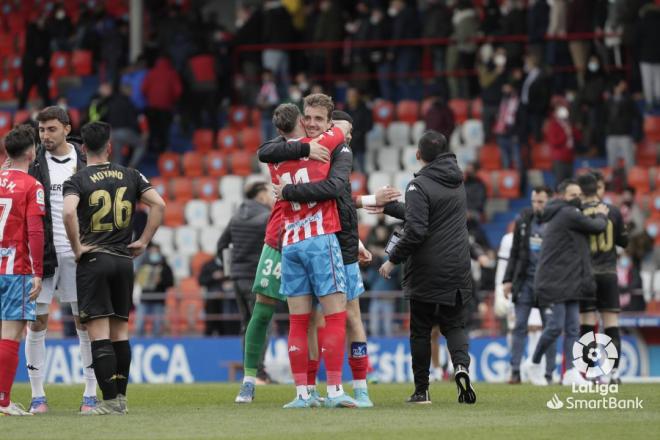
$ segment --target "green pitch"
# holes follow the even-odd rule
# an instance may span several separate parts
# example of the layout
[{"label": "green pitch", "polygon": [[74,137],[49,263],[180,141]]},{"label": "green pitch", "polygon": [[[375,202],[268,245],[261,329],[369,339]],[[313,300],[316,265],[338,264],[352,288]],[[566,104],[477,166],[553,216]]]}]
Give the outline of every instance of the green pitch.
[{"label": "green pitch", "polygon": [[[76,414],[82,390],[82,386],[47,386],[51,414],[22,418],[0,417],[0,439],[15,439],[186,439],[237,438],[274,440],[279,439],[390,439],[394,438],[417,439],[549,439],[612,438],[641,439],[656,438],[660,430],[660,385],[622,385],[617,399],[643,399],[643,410],[568,409],[550,410],[545,403],[556,394],[564,402],[571,394],[570,388],[557,386],[544,387],[475,384],[479,402],[473,406],[458,405],[453,384],[444,383],[431,386],[432,405],[410,406],[403,403],[412,390],[412,385],[372,385],[369,392],[377,408],[362,410],[335,409],[284,410],[280,407],[293,397],[293,386],[257,386],[257,398],[253,404],[241,406],[232,403],[238,389],[238,384],[156,385],[129,385],[129,414],[123,417],[111,416],[84,418]],[[29,403],[29,386],[22,384],[14,387],[13,399],[24,404]],[[598,395],[590,394],[585,398],[597,400]]]}]

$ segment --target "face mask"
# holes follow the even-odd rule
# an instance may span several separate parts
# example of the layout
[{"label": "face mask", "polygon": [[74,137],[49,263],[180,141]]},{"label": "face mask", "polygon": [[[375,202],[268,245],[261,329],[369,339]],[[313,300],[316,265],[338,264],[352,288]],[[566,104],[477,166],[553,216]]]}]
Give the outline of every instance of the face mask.
[{"label": "face mask", "polygon": [[63,10],[58,10],[55,15],[56,19],[61,20],[65,18],[66,16],[66,12]]},{"label": "face mask", "polygon": [[298,87],[302,93],[303,93],[308,90],[309,90],[309,84],[305,82],[301,82],[298,86]]},{"label": "face mask", "polygon": [[629,268],[631,263],[630,258],[628,257],[621,257],[619,261],[619,266],[625,269]]},{"label": "face mask", "polygon": [[588,67],[589,71],[594,72],[598,71],[599,67],[599,63],[593,61],[588,63]]},{"label": "face mask", "polygon": [[494,60],[494,64],[499,67],[502,67],[506,65],[506,56],[502,55],[503,54],[499,54],[495,56]]},{"label": "face mask", "polygon": [[298,91],[290,93],[290,99],[295,102],[300,101],[302,98],[302,94]]},{"label": "face mask", "polygon": [[583,208],[582,207],[582,202],[580,198],[576,198],[567,202],[569,204],[579,209]]},{"label": "face mask", "polygon": [[556,110],[556,114],[557,118],[565,120],[568,119],[569,115],[568,109],[565,107],[561,107]]},{"label": "face mask", "polygon": [[398,14],[398,10],[394,7],[390,7],[388,10],[388,15],[391,17],[396,17]]},{"label": "face mask", "polygon": [[157,264],[161,262],[162,260],[162,256],[159,254],[154,253],[150,253],[148,258],[150,263],[153,264]]}]

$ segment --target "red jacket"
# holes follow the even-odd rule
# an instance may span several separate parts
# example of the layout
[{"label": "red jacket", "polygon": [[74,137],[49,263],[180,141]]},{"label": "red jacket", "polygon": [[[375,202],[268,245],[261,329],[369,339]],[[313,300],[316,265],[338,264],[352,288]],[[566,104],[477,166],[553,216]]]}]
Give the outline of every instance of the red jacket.
[{"label": "red jacket", "polygon": [[574,134],[569,122],[562,124],[556,117],[552,116],[548,122],[546,130],[546,135],[548,143],[551,147],[553,160],[561,162],[572,163],[574,159]]},{"label": "red jacket", "polygon": [[177,73],[173,68],[169,60],[165,58],[159,58],[153,68],[149,70],[142,85],[142,92],[146,99],[148,107],[160,110],[166,110],[171,111],[181,95],[182,89],[181,82]]}]

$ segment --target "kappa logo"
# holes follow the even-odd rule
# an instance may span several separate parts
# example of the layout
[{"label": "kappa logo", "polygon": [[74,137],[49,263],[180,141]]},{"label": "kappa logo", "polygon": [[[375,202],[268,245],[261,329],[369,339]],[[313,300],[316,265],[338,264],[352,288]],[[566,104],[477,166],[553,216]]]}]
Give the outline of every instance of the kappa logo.
[{"label": "kappa logo", "polygon": [[351,150],[346,146],[344,146],[341,150],[342,153],[351,153]]},{"label": "kappa logo", "polygon": [[293,345],[289,347],[288,352],[293,352],[300,351],[300,348],[294,345]]},{"label": "kappa logo", "polygon": [[407,191],[409,192],[412,191],[416,191],[416,189],[415,185],[411,185],[409,186]]}]

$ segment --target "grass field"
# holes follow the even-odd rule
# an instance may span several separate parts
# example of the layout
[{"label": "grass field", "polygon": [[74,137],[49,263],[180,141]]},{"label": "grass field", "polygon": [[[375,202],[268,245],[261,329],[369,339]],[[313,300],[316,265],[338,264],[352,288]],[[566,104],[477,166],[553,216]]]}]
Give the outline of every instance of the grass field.
[{"label": "grass field", "polygon": [[[294,439],[348,438],[361,440],[374,438],[439,439],[548,439],[611,438],[642,439],[657,438],[660,434],[660,385],[622,385],[617,395],[618,399],[643,399],[643,410],[568,409],[550,410],[545,404],[555,393],[563,400],[572,395],[570,388],[555,386],[545,388],[488,384],[475,384],[479,402],[473,406],[457,405],[453,383],[432,384],[431,393],[433,405],[411,406],[402,403],[413,389],[411,385],[372,385],[369,392],[377,408],[363,410],[335,409],[282,410],[281,405],[292,399],[293,387],[274,385],[257,388],[257,398],[252,405],[240,406],[232,403],[238,388],[236,384],[157,385],[130,385],[129,390],[129,415],[121,417],[112,416],[84,418],[76,414],[82,388],[78,386],[49,386],[47,390],[51,412],[47,415],[31,417],[0,417],[0,439],[209,439],[213,438]],[[13,400],[26,404],[30,397],[29,385],[21,384],[14,387]],[[597,395],[591,394],[579,398],[598,399]]]}]

